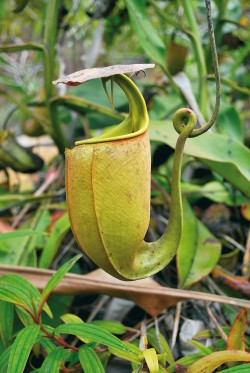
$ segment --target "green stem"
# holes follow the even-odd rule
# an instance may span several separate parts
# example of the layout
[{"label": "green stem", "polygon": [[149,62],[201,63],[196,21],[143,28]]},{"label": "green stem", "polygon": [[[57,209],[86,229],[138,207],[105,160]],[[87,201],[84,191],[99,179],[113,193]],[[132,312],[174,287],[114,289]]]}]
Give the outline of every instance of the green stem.
[{"label": "green stem", "polygon": [[188,0],[183,0],[182,2],[185,14],[187,20],[189,25],[189,29],[190,29],[193,35],[192,42],[196,61],[198,65],[199,85],[199,104],[201,111],[206,119],[207,113],[207,86],[206,81],[207,71],[206,64],[200,37],[200,33],[195,17],[195,12],[192,1]]}]

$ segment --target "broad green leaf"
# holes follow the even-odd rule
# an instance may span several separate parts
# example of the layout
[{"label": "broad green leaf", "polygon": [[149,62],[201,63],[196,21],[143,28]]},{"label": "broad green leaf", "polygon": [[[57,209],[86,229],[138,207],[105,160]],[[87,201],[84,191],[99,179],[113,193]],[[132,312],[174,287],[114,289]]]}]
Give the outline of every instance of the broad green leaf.
[{"label": "broad green leaf", "polygon": [[[214,133],[205,133],[198,137],[194,138],[188,139],[186,143],[184,153],[196,157],[201,162],[223,177],[237,189],[244,193],[246,196],[250,197],[250,171],[249,167],[250,161],[250,151],[243,145],[227,136]],[[151,123],[149,130],[151,140],[163,142],[175,149],[176,141],[178,136],[170,122],[155,121]]]},{"label": "broad green leaf", "polygon": [[126,0],[126,3],[129,14],[130,22],[138,39],[141,46],[149,57],[160,65],[164,68],[166,68],[166,50],[165,46],[163,42],[159,37],[155,29],[150,22],[146,10],[146,2],[143,0],[136,0],[138,1],[130,0]]},{"label": "broad green leaf", "polygon": [[30,353],[33,346],[37,339],[40,329],[39,325],[34,324],[26,327],[20,331],[15,340],[12,346],[9,360],[7,373],[23,373],[25,367]]},{"label": "broad green leaf", "polygon": [[245,347],[244,336],[247,323],[247,311],[246,309],[242,309],[238,314],[232,326],[228,335],[227,348],[227,350],[240,350],[244,351]]},{"label": "broad green leaf", "polygon": [[42,302],[46,299],[47,299],[49,295],[56,286],[62,279],[65,275],[73,266],[80,258],[83,255],[79,254],[63,265],[50,279],[44,288],[44,289],[41,296],[41,300]]},{"label": "broad green leaf", "polygon": [[120,323],[115,321],[101,320],[96,320],[92,321],[88,324],[96,325],[100,327],[113,334],[124,334],[126,331],[126,327]]},{"label": "broad green leaf", "polygon": [[214,372],[215,369],[221,365],[228,362],[250,362],[250,353],[244,352],[246,351],[232,350],[227,350],[225,351],[218,351],[211,353],[211,354],[200,359],[188,367],[186,373],[210,373]]},{"label": "broad green leaf", "polygon": [[5,347],[6,348],[9,344],[10,340],[12,336],[13,325],[14,315],[14,307],[11,303],[0,300],[0,336]]},{"label": "broad green leaf", "polygon": [[216,125],[220,133],[227,135],[231,138],[236,141],[242,142],[244,133],[243,132],[243,128],[239,114],[233,106],[226,107],[225,108],[223,104],[223,108],[220,112],[216,121]]},{"label": "broad green leaf", "polygon": [[224,370],[223,369],[223,373],[249,373],[250,371],[250,364],[243,364],[245,365],[241,365],[234,367]]},{"label": "broad green leaf", "polygon": [[221,251],[221,245],[207,229],[195,216],[191,208],[186,200],[184,200],[183,207],[183,230],[179,247],[177,253],[177,263],[180,286],[187,287],[193,284],[211,272],[219,259]]},{"label": "broad green leaf", "polygon": [[156,334],[156,330],[154,328],[150,328],[147,332],[147,337],[148,341],[152,347],[153,346],[156,350],[157,352],[162,354],[165,353],[166,355],[166,361],[170,364],[174,363],[174,357],[172,353],[171,349],[163,335],[160,332],[157,336]]},{"label": "broad green leaf", "polygon": [[39,368],[39,373],[59,373],[60,371],[61,366],[62,362],[64,362],[70,354],[70,350],[65,350],[61,347],[52,350],[46,357],[40,369]]},{"label": "broad green leaf", "polygon": [[42,252],[42,254],[39,263],[39,268],[47,268],[49,267],[57,252],[61,244],[62,240],[70,228],[70,224],[68,216],[68,214],[66,214],[59,218],[58,220],[55,224],[52,231]]},{"label": "broad green leaf", "polygon": [[144,357],[150,373],[158,373],[159,371],[159,365],[157,356],[156,352],[154,348],[150,348],[150,349],[143,350],[142,353]]},{"label": "broad green leaf", "polygon": [[92,372],[99,373],[105,373],[104,367],[103,366],[100,360],[94,350],[86,346],[84,346],[84,347],[80,349],[78,354],[81,365],[83,369],[84,373],[94,373]]}]

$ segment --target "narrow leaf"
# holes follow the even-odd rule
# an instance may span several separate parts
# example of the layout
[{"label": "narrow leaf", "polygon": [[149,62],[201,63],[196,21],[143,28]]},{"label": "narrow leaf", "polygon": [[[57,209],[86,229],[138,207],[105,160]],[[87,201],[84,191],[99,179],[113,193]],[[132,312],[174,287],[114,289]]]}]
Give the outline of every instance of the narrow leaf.
[{"label": "narrow leaf", "polygon": [[[229,333],[227,343],[226,349],[229,350],[234,350],[232,349],[245,351],[245,345],[244,336],[246,328],[247,322],[247,311],[246,309],[242,309],[238,314],[235,319]],[[232,366],[233,366],[237,363],[230,363],[227,365]]]},{"label": "narrow leaf", "polygon": [[66,214],[59,218],[58,220],[55,224],[51,233],[42,252],[42,254],[39,263],[39,267],[42,268],[49,268],[49,267],[59,248],[61,244],[62,240],[70,228],[70,224],[68,214]]},{"label": "narrow leaf", "polygon": [[126,0],[126,3],[129,14],[130,21],[135,33],[138,38],[139,42],[147,55],[164,68],[166,67],[166,51],[165,46],[163,42],[159,37],[155,29],[150,22],[146,10],[146,2],[143,0],[136,0],[138,1],[130,0]]},{"label": "narrow leaf", "polygon": [[195,347],[204,355],[202,356],[206,356],[212,353],[213,352],[210,348],[206,347],[201,343],[197,341],[193,340],[188,341],[195,346],[193,347]]},{"label": "narrow leaf", "polygon": [[31,230],[15,230],[11,232],[3,233],[1,233],[0,238],[0,242],[5,240],[10,239],[24,237],[28,236],[33,237],[44,235],[46,234],[43,232],[39,232],[29,229]]},{"label": "narrow leaf", "polygon": [[150,348],[143,351],[143,355],[147,364],[148,368],[149,368],[149,372],[154,373],[158,373],[159,371],[159,367],[158,360],[156,352],[154,348]]},{"label": "narrow leaf", "polygon": [[242,365],[234,367],[224,370],[223,369],[223,373],[249,373],[250,371],[250,364],[245,364],[243,365]]},{"label": "narrow leaf", "polygon": [[94,373],[92,372],[99,373],[105,373],[105,371],[103,366],[100,360],[94,350],[86,346],[84,346],[84,347],[80,349],[78,354],[81,365],[83,369],[84,373]]},{"label": "narrow leaf", "polygon": [[174,357],[172,353],[171,349],[163,335],[160,332],[159,335],[156,335],[156,331],[154,328],[150,328],[147,332],[147,339],[151,346],[155,348],[157,352],[162,354],[165,353],[167,362],[170,364],[174,363]]},{"label": "narrow leaf", "polygon": [[93,342],[100,343],[109,347],[117,348],[134,354],[134,349],[129,348],[129,346],[121,341],[110,333],[103,329],[97,326],[84,323],[73,323],[69,324],[61,325],[56,328],[56,334],[65,333],[72,334],[76,336],[78,335],[84,338],[88,338],[88,340]]},{"label": "narrow leaf", "polygon": [[0,300],[0,335],[4,346],[7,347],[9,343],[10,339],[12,335],[13,324],[14,314],[14,309],[13,304]]},{"label": "narrow leaf", "polygon": [[250,353],[244,352],[246,351],[230,350],[226,350],[228,351],[220,351],[214,352],[211,354],[200,359],[188,367],[186,373],[210,373],[214,372],[215,369],[221,365],[227,362],[239,362],[241,361],[250,362]]},{"label": "narrow leaf", "polygon": [[[37,310],[41,299],[41,294],[37,288],[30,282],[23,277],[19,275],[15,274],[7,274],[3,276],[2,276],[0,281],[0,285],[1,287],[1,283],[7,284],[11,286],[13,286],[13,290],[21,299],[26,300],[26,304],[32,312],[33,311],[32,304],[33,303],[36,307]],[[43,310],[48,314],[48,316],[52,318],[52,316],[53,316],[49,307],[46,303]]]},{"label": "narrow leaf", "polygon": [[26,327],[20,331],[15,340],[12,346],[9,360],[7,373],[23,373],[25,367],[30,353],[33,346],[36,341],[40,329],[39,325],[34,324]]},{"label": "narrow leaf", "polygon": [[131,353],[131,351],[124,351],[118,348],[110,347],[108,349],[110,353],[122,359],[128,360],[132,362],[133,363],[141,365],[143,358],[142,353],[139,349],[139,353],[135,354]]},{"label": "narrow leaf", "polygon": [[49,295],[52,291],[65,275],[80,258],[83,255],[79,254],[69,261],[62,266],[50,279],[44,288],[44,289],[41,296],[41,301],[43,301],[48,298]]},{"label": "narrow leaf", "polygon": [[1,372],[7,372],[8,364],[9,359],[12,346],[9,346],[0,356],[0,362]]},{"label": "narrow leaf", "polygon": [[[185,356],[179,359],[169,366],[168,369],[169,372],[172,373],[176,372],[176,366],[180,366],[187,367],[191,364],[197,361],[203,357],[203,354],[199,353],[194,353],[196,354],[190,354],[192,355]],[[198,373],[198,371],[196,372]]]}]

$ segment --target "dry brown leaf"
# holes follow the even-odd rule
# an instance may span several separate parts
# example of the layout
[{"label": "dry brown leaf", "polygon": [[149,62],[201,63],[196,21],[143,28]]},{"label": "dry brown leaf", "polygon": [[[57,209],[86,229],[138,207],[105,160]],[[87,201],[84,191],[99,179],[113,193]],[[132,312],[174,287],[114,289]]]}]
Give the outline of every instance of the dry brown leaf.
[{"label": "dry brown leaf", "polygon": [[115,65],[106,67],[86,69],[75,72],[71,74],[58,79],[58,80],[53,81],[53,84],[56,85],[60,83],[66,84],[70,86],[75,86],[83,83],[89,80],[107,77],[119,74],[131,73],[155,67],[155,64],[132,64],[128,65]]},{"label": "dry brown leaf", "polygon": [[[243,307],[250,309],[250,301],[218,295],[179,289],[163,287],[150,278],[131,282],[127,282],[121,281],[109,275],[102,270],[98,269],[86,275],[67,274],[54,290],[55,293],[76,295],[81,294],[106,294],[112,296],[130,300],[142,308],[152,316],[156,316],[166,308],[174,305],[183,300],[202,300],[229,304],[234,306]],[[47,270],[28,267],[12,266],[6,266],[0,265],[0,275],[13,273],[21,275],[31,282],[40,290],[42,290],[51,276],[56,272],[52,270]]]},{"label": "dry brown leaf", "polygon": [[212,270],[212,275],[214,279],[236,291],[241,293],[248,297],[250,297],[250,282],[243,277],[241,276],[236,276],[231,273],[223,268],[219,266],[217,266]]}]

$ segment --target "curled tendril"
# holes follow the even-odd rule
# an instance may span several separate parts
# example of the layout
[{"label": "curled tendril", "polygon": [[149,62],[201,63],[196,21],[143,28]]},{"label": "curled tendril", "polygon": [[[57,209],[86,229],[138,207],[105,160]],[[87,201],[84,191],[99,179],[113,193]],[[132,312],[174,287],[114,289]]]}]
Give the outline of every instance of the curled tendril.
[{"label": "curled tendril", "polygon": [[173,119],[173,125],[176,131],[180,134],[187,138],[187,137],[191,137],[195,127],[197,120],[197,118],[195,114],[191,109],[187,108],[181,108],[175,112]]}]

